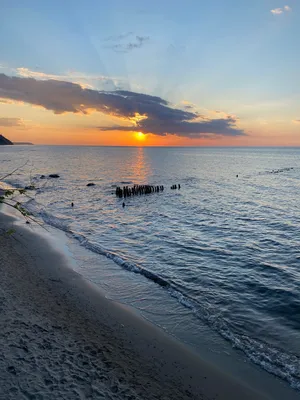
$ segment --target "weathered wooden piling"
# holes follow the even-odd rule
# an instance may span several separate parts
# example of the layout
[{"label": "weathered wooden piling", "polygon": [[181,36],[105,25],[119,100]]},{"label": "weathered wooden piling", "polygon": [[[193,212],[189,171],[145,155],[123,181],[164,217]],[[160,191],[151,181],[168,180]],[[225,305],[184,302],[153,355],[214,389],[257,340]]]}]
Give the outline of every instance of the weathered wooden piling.
[{"label": "weathered wooden piling", "polygon": [[137,195],[143,195],[150,194],[156,192],[156,193],[164,190],[164,186],[162,185],[156,185],[158,186],[150,185],[134,185],[133,187],[123,186],[123,188],[119,187],[120,186],[117,187],[115,192],[116,196],[120,198],[124,198]]},{"label": "weathered wooden piling", "polygon": [[[164,191],[164,186],[162,185],[135,185],[131,187],[127,186],[120,187],[116,187],[115,193],[117,197],[121,198],[125,198],[138,195],[144,195],[154,193],[158,193]],[[178,184],[173,184],[171,187],[172,190],[180,189],[182,185]]]}]

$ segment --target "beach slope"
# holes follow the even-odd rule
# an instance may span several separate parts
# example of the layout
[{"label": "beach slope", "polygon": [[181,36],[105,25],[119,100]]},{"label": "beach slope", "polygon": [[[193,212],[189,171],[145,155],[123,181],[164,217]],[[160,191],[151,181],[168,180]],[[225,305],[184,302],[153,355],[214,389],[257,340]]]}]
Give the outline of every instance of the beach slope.
[{"label": "beach slope", "polygon": [[94,285],[86,281],[69,267],[67,257],[51,248],[48,242],[33,231],[17,224],[15,234],[6,234],[14,225],[14,218],[0,213],[0,328],[0,398],[11,399],[143,399],[232,399],[260,399],[267,398],[203,361],[187,347],[183,345],[121,305],[108,300]]}]

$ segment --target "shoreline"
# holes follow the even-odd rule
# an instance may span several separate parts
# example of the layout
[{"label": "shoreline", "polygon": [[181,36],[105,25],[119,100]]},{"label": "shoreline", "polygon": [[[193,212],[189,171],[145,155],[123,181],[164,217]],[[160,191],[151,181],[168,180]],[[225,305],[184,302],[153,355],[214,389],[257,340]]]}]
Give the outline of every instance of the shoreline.
[{"label": "shoreline", "polygon": [[126,307],[107,299],[96,286],[85,280],[68,266],[68,261],[64,255],[51,248],[45,239],[17,223],[16,233],[12,236],[3,235],[6,229],[16,222],[12,217],[0,213],[1,274],[2,322],[3,327],[0,338],[2,353],[0,366],[2,386],[0,390],[7,399],[30,394],[42,399],[53,398],[96,398],[101,395],[106,398],[121,399],[191,399],[263,399],[268,397],[253,390],[237,380],[204,361],[186,346],[132,312]]}]

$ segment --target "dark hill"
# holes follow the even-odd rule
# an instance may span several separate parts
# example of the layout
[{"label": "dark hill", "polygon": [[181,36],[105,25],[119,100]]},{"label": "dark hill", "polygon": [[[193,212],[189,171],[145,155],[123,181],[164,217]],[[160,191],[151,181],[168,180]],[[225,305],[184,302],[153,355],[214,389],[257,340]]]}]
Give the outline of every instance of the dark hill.
[{"label": "dark hill", "polygon": [[0,145],[13,145],[13,143],[2,135],[0,133]]}]

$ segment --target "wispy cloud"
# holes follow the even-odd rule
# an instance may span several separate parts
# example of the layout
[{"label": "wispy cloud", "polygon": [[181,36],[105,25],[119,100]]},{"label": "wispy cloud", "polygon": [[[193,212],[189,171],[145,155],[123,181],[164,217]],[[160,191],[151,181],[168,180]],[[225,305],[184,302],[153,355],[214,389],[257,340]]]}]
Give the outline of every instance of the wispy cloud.
[{"label": "wispy cloud", "polygon": [[3,127],[23,127],[25,126],[24,121],[20,118],[7,118],[3,117],[5,118],[0,118],[0,126]]},{"label": "wispy cloud", "polygon": [[217,118],[204,118],[196,112],[175,108],[167,101],[159,97],[125,90],[105,91],[100,91],[84,88],[75,83],[65,81],[49,80],[38,80],[33,78],[10,76],[0,73],[0,98],[29,103],[36,106],[40,106],[57,114],[70,113],[79,113],[86,114],[95,111],[115,117],[120,118],[120,122],[126,120],[131,126],[120,125],[109,127],[97,127],[101,130],[138,131],[163,136],[169,134],[193,138],[219,135],[230,136],[238,136],[245,135],[244,131],[236,126],[237,119],[232,116]]},{"label": "wispy cloud", "polygon": [[281,8],[275,8],[277,9],[272,9],[271,12],[272,14],[277,15],[282,14],[283,13],[283,9]]},{"label": "wispy cloud", "polygon": [[89,75],[75,71],[68,71],[67,73],[59,75],[30,70],[29,68],[19,67],[14,70],[17,75],[23,77],[29,78],[33,78],[39,80],[49,80],[70,81],[78,84],[84,88],[89,88],[106,89],[113,90],[121,86],[125,85],[124,79],[115,77],[111,77],[103,75]]},{"label": "wispy cloud", "polygon": [[290,6],[286,5],[282,8],[276,8],[269,11],[274,15],[279,15],[285,13],[283,12],[288,12],[292,10]]},{"label": "wispy cloud", "polygon": [[113,35],[108,37],[103,40],[107,41],[118,41],[126,38],[133,35],[133,32],[126,32],[128,33],[124,33],[119,35]]},{"label": "wispy cloud", "polygon": [[[150,37],[148,36],[142,36],[134,35],[132,31],[127,33],[116,36],[111,36],[105,39],[106,42],[112,42],[110,43],[105,45],[106,48],[109,48],[116,52],[126,53],[135,49],[140,48],[148,41],[149,41]],[[126,41],[123,39],[128,39],[126,38],[131,39]]]}]

